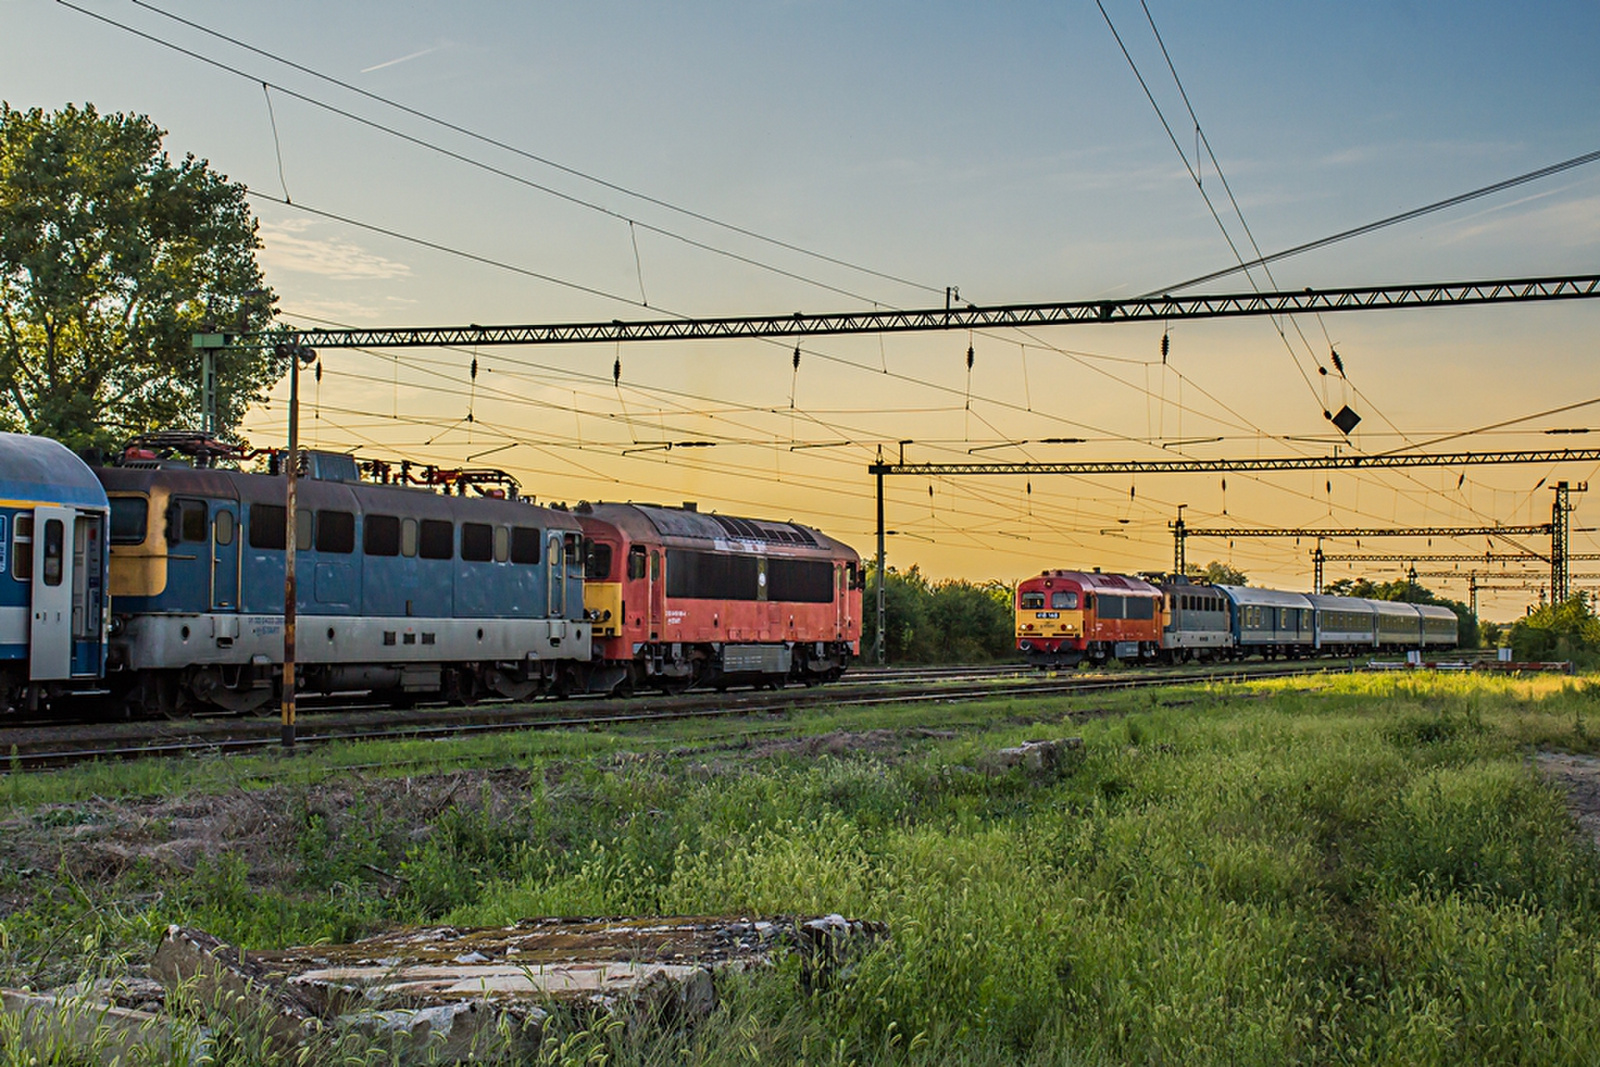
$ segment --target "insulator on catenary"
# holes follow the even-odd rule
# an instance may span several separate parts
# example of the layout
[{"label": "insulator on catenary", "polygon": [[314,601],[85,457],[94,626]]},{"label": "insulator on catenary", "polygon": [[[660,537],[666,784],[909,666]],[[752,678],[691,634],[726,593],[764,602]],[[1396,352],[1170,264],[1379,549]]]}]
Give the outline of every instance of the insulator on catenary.
[{"label": "insulator on catenary", "polygon": [[793,357],[793,367],[797,372],[801,359],[801,351],[798,345],[794,348]]},{"label": "insulator on catenary", "polygon": [[478,375],[479,365],[478,359],[475,355],[471,362],[469,372],[470,379],[474,381]]},{"label": "insulator on catenary", "polygon": [[1160,353],[1164,364],[1167,360],[1170,349],[1170,333],[1163,333],[1160,344]]},{"label": "insulator on catenary", "polygon": [[1345,376],[1346,374],[1342,359],[1335,349],[1330,348],[1330,357],[1335,367],[1339,372],[1341,376]]},{"label": "insulator on catenary", "polygon": [[614,362],[613,372],[614,384],[619,384],[622,371],[620,356]]},{"label": "insulator on catenary", "polygon": [[969,347],[966,354],[966,364],[968,371],[972,370],[974,364],[975,354],[973,346],[969,344]]},{"label": "insulator on catenary", "polygon": [[320,360],[316,363],[315,368],[314,377],[316,382],[320,384],[322,378],[323,368]]}]

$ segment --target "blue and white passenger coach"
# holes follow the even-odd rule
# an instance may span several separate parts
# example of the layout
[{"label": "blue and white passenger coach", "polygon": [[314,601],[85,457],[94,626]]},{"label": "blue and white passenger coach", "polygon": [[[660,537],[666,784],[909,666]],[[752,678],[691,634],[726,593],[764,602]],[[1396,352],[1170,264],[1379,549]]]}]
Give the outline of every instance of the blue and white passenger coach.
[{"label": "blue and white passenger coach", "polygon": [[[489,692],[517,699],[581,684],[590,656],[590,634],[584,611],[582,534],[576,516],[518,499],[452,495],[413,486],[363,482],[353,456],[312,452],[298,489],[296,522],[297,652],[301,684],[311,691],[374,691],[399,703],[432,698],[467,701]],[[284,477],[155,462],[99,470],[110,499],[113,615],[108,680],[134,714],[169,713],[203,707],[245,712],[276,699],[282,660],[286,521]]]},{"label": "blue and white passenger coach", "polygon": [[96,690],[104,670],[107,633],[107,496],[89,467],[65,446],[45,438],[0,432],[0,711],[34,710],[74,691]]}]

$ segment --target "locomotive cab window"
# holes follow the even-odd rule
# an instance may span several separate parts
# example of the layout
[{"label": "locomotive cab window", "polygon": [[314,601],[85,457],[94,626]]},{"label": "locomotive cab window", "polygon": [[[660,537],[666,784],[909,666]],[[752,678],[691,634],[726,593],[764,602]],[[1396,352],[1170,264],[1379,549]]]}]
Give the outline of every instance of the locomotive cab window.
[{"label": "locomotive cab window", "polygon": [[140,496],[115,496],[110,498],[110,540],[111,544],[134,545],[144,543],[148,530],[148,518],[149,504],[147,498]]},{"label": "locomotive cab window", "polygon": [[461,527],[461,557],[463,561],[485,562],[493,559],[493,532],[490,525],[478,523],[463,523]]},{"label": "locomotive cab window", "polygon": [[846,564],[849,589],[854,590],[864,589],[864,570],[857,562],[851,562]]},{"label": "locomotive cab window", "polygon": [[1078,605],[1078,598],[1076,592],[1066,591],[1056,591],[1051,594],[1051,607],[1055,609],[1064,609],[1069,610],[1076,609]]},{"label": "locomotive cab window", "polygon": [[1042,592],[1026,591],[1020,595],[1020,606],[1022,610],[1039,610],[1045,607],[1045,597]]},{"label": "locomotive cab window", "polygon": [[629,551],[627,567],[627,579],[632,580],[644,579],[646,573],[646,551],[644,546],[631,546]]},{"label": "locomotive cab window", "polygon": [[208,508],[205,500],[177,499],[168,507],[167,526],[167,539],[169,544],[190,543],[203,543],[207,540],[208,528]]},{"label": "locomotive cab window", "polygon": [[32,576],[33,540],[34,520],[32,515],[19,512],[15,517],[13,528],[12,559],[12,573],[14,578],[20,581],[30,581]]},{"label": "locomotive cab window", "polygon": [[366,555],[380,557],[393,557],[400,555],[400,521],[398,517],[382,515],[366,515],[364,519],[363,549]]},{"label": "locomotive cab window", "polygon": [[613,544],[597,541],[589,541],[585,565],[585,579],[593,581],[607,580],[611,578],[613,554]]},{"label": "locomotive cab window", "polygon": [[570,567],[584,562],[583,539],[579,533],[569,532],[563,536],[564,554],[564,561]]},{"label": "locomotive cab window", "polygon": [[215,543],[219,546],[227,546],[233,544],[235,533],[235,516],[231,511],[218,510],[213,521]]}]

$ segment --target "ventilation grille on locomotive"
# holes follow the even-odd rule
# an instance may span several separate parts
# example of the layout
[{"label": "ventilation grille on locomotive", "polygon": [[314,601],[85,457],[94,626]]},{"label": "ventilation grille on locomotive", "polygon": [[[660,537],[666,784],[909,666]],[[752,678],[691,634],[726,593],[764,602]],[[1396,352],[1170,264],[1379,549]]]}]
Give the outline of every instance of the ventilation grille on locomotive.
[{"label": "ventilation grille on locomotive", "polygon": [[806,529],[794,525],[773,526],[763,526],[747,520],[713,514],[712,518],[731,536],[745,540],[773,543],[789,543],[816,546],[816,541]]}]

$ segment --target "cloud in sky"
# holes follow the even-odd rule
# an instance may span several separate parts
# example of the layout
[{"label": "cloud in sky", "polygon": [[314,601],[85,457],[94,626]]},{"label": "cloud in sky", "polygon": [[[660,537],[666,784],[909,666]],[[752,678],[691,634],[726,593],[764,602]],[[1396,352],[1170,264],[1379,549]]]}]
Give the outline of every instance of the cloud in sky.
[{"label": "cloud in sky", "polygon": [[365,74],[370,73],[407,62],[414,59],[439,51],[439,46],[434,46],[367,67],[361,69],[360,73]]},{"label": "cloud in sky", "polygon": [[260,231],[264,245],[259,258],[268,269],[312,274],[340,280],[389,280],[410,275],[412,269],[406,264],[388,259],[341,238],[323,238],[310,235],[315,223],[309,220],[291,220],[261,225]]}]

